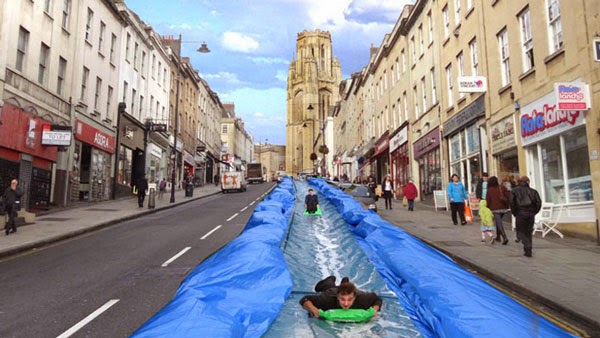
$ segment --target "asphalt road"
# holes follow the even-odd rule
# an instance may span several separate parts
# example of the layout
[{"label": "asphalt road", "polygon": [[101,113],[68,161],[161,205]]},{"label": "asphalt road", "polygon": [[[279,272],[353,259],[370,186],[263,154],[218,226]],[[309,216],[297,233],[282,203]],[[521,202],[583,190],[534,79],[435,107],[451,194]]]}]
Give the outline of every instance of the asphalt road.
[{"label": "asphalt road", "polygon": [[66,337],[75,329],[80,328],[69,337],[127,337],[172,299],[180,283],[191,270],[213,253],[238,236],[246,224],[260,198],[273,184],[249,185],[247,192],[215,195],[144,217],[112,226],[99,231],[0,262],[0,337]]}]

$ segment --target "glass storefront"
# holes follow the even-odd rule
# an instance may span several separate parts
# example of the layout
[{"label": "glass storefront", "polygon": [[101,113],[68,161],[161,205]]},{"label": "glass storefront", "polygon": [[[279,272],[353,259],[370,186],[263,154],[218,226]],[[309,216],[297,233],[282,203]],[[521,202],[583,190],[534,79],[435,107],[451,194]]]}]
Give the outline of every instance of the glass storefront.
[{"label": "glass storefront", "polygon": [[422,195],[432,194],[434,190],[443,190],[442,185],[440,153],[440,148],[437,148],[423,155],[419,160],[419,169],[421,188],[420,190]]},{"label": "glass storefront", "polygon": [[122,145],[120,145],[118,155],[119,160],[118,161],[118,176],[117,178],[119,183],[123,185],[131,185],[131,172],[133,160],[133,150]]},{"label": "glass storefront", "polygon": [[398,147],[392,154],[392,158],[394,170],[395,170],[393,179],[396,189],[397,190],[406,184],[408,180],[409,176],[409,161],[408,144],[406,143]]},{"label": "glass storefront", "polygon": [[482,167],[480,159],[480,152],[481,148],[479,130],[476,124],[472,124],[451,137],[449,141],[450,167],[450,175],[455,174],[459,175],[465,185],[468,192],[474,192],[476,186],[481,177],[482,171]]},{"label": "glass storefront", "polygon": [[527,149],[528,155],[532,160],[534,172],[542,174],[536,176],[534,183],[538,190],[543,190],[543,201],[561,204],[592,201],[593,199],[591,176],[585,127],[581,127],[564,132],[560,135],[548,138]]},{"label": "glass storefront", "polygon": [[510,176],[510,180],[513,181],[520,176],[517,150],[518,149],[514,148],[495,155],[497,167],[498,178],[501,182]]}]

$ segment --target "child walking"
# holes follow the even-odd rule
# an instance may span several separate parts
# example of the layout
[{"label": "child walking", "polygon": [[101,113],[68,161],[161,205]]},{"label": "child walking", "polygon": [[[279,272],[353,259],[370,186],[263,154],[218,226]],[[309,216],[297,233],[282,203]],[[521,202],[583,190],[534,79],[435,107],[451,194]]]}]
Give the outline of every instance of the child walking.
[{"label": "child walking", "polygon": [[486,237],[489,237],[489,244],[494,244],[494,234],[495,230],[493,218],[494,218],[492,211],[487,207],[487,200],[481,200],[479,204],[479,214],[481,221],[481,241],[486,243]]}]

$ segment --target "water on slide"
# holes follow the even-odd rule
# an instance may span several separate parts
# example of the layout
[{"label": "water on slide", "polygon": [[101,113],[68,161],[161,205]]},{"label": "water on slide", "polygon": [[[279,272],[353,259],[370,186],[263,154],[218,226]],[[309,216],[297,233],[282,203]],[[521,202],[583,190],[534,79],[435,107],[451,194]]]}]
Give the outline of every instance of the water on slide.
[{"label": "water on slide", "polygon": [[[294,280],[292,294],[286,301],[278,317],[263,337],[274,338],[291,337],[422,337],[411,321],[398,301],[396,295],[387,288],[384,280],[367,257],[346,223],[332,204],[319,195],[320,205],[324,216],[317,217],[303,216],[304,198],[308,193],[309,183],[295,181],[296,193],[296,205],[287,240],[284,245],[285,258]],[[299,301],[305,294],[314,294],[314,285],[320,280],[331,275],[336,276],[338,285],[342,277],[346,276],[362,290],[376,292],[383,300],[383,310],[367,323],[337,323],[309,317],[306,311],[300,306]]]}]

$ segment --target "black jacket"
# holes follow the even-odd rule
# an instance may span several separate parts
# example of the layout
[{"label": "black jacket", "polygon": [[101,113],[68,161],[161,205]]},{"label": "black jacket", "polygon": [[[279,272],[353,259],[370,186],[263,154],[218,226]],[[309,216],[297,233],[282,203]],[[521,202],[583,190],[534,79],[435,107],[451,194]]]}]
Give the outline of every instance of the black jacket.
[{"label": "black jacket", "polygon": [[528,184],[523,182],[519,186],[515,188],[511,191],[509,203],[511,209],[511,213],[515,216],[519,215],[519,213],[524,212],[536,214],[540,211],[542,203],[540,197],[538,193],[535,189],[530,188]]},{"label": "black jacket", "polygon": [[9,186],[4,193],[3,197],[3,201],[5,210],[9,210],[9,208],[17,208],[20,204],[20,198],[22,195],[21,189],[17,188],[16,190],[12,190]]},{"label": "black jacket", "polygon": [[[315,307],[323,311],[341,308],[337,298],[337,286],[326,290],[316,295],[307,295],[302,298],[299,303],[302,305],[307,301],[311,301]],[[382,299],[375,293],[357,290],[355,300],[353,304],[350,308],[355,309],[368,309],[373,306],[378,305],[381,309],[382,303]]]},{"label": "black jacket", "polygon": [[477,184],[476,187],[475,193],[477,198],[481,200],[482,199],[483,187],[483,183],[484,183],[483,179],[480,179]]},{"label": "black jacket", "polygon": [[319,203],[318,196],[316,195],[310,195],[310,194],[306,196],[305,199],[306,208],[308,212],[314,212],[317,210],[317,206]]}]

